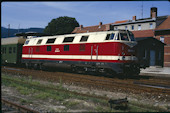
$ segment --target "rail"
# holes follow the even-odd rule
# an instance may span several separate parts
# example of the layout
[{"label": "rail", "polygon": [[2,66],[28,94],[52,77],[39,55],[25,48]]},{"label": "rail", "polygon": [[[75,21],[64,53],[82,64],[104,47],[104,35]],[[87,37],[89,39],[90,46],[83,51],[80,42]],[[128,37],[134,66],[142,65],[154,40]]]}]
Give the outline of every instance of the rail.
[{"label": "rail", "polygon": [[[2,98],[1,99],[2,104],[4,104],[10,107],[11,108],[15,108],[16,109],[15,112],[17,109],[18,112],[29,113],[39,113],[39,112],[26,107],[15,103],[9,101]],[[2,110],[2,112],[3,112],[3,111]]]}]

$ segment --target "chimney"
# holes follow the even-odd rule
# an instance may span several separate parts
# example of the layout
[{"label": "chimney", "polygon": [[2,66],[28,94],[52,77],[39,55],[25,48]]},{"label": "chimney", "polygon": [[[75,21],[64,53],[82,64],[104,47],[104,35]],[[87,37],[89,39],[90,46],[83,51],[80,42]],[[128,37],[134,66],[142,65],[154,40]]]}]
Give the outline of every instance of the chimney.
[{"label": "chimney", "polygon": [[133,16],[132,21],[136,21],[136,16]]},{"label": "chimney", "polygon": [[152,12],[152,17],[150,18],[155,19],[156,19],[157,15],[156,17],[156,12]]},{"label": "chimney", "polygon": [[152,18],[156,18],[157,16],[157,8],[155,7],[151,7],[150,17]]},{"label": "chimney", "polygon": [[99,22],[100,27],[102,24],[102,22]]},{"label": "chimney", "polygon": [[80,30],[82,30],[83,26],[84,25],[80,25]]},{"label": "chimney", "polygon": [[99,28],[101,28],[102,24],[102,22],[99,22]]}]

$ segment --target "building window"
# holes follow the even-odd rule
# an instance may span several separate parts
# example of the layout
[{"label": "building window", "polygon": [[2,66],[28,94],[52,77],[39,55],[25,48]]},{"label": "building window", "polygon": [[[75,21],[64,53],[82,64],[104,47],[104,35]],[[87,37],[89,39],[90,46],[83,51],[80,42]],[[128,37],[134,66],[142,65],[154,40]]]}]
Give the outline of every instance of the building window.
[{"label": "building window", "polygon": [[151,22],[150,24],[150,29],[154,28],[153,27],[153,24]]},{"label": "building window", "polygon": [[138,25],[138,30],[141,30],[141,25]]},{"label": "building window", "polygon": [[125,30],[127,30],[127,26],[125,26]]},{"label": "building window", "polygon": [[164,37],[162,36],[161,35],[160,40],[163,44],[164,42]]},{"label": "building window", "polygon": [[37,44],[41,44],[42,40],[43,39],[39,39],[37,43]]},{"label": "building window", "polygon": [[16,53],[16,47],[13,47],[13,53]]},{"label": "building window", "polygon": [[12,47],[9,47],[9,52],[11,55],[12,51]]},{"label": "building window", "polygon": [[57,38],[51,38],[53,39],[48,39],[46,43],[46,44],[50,43],[54,43],[56,39]]},{"label": "building window", "polygon": [[47,51],[51,51],[51,46],[47,46]]},{"label": "building window", "polygon": [[116,30],[119,28],[115,27],[115,31]]},{"label": "building window", "polygon": [[89,36],[82,36],[80,42],[86,42]]},{"label": "building window", "polygon": [[74,38],[75,37],[65,37],[63,41],[63,43],[69,42],[73,42]]},{"label": "building window", "polygon": [[64,51],[69,51],[69,45],[64,45]]},{"label": "building window", "polygon": [[81,44],[79,50],[81,51],[85,51],[85,44]]},{"label": "building window", "polygon": [[132,24],[131,29],[134,30],[134,25],[133,26]]}]

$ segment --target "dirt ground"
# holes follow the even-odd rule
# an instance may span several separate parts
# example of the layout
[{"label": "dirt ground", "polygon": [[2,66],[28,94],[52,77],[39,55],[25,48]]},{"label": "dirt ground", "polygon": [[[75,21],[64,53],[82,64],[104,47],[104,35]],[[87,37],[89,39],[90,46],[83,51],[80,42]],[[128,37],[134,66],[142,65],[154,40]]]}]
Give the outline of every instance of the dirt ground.
[{"label": "dirt ground", "polygon": [[[29,95],[21,95],[16,89],[12,87],[8,87],[3,85],[1,85],[1,94],[3,98],[10,100],[19,104],[21,104],[21,103],[35,110],[37,110],[41,112],[58,111],[63,112],[67,111],[68,112],[85,112],[94,111],[100,108],[96,108],[96,103],[94,103],[90,101],[75,99],[69,99],[63,101],[65,102],[70,101],[76,103],[74,104],[79,103],[76,105],[74,105],[74,107],[69,108],[61,103],[58,102],[51,99],[42,100],[38,100],[38,101],[33,99],[31,94]],[[70,85],[62,84],[63,87],[66,88],[71,91],[75,91],[81,93],[87,94],[98,95],[108,97],[114,99],[119,99],[127,97],[129,101],[137,103],[146,104],[146,103],[153,106],[158,106],[169,111],[170,111],[170,100],[168,100],[166,99],[170,96],[168,94],[163,101],[158,99],[161,98],[161,94],[157,97],[152,96],[146,97],[146,95],[145,93],[141,94],[137,94],[127,93],[121,92],[121,90],[117,92],[113,92],[107,91],[91,88],[91,89],[83,87],[72,85]],[[49,84],[49,82],[40,80],[42,81],[38,81],[42,84]],[[59,83],[51,83],[54,85],[59,85]],[[27,101],[27,102],[24,101],[28,100]]]}]

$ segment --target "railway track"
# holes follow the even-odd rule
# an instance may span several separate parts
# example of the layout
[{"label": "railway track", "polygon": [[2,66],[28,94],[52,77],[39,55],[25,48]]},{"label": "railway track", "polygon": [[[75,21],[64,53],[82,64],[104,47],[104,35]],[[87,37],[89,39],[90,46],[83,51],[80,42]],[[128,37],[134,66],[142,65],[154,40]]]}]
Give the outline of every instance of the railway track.
[{"label": "railway track", "polygon": [[40,112],[31,109],[24,106],[22,106],[13,102],[11,102],[2,98],[1,99],[1,106],[2,104],[1,112],[4,113],[38,113]]},{"label": "railway track", "polygon": [[[25,85],[29,85],[33,88],[37,88],[43,91],[45,90],[43,89],[48,90],[50,90],[48,91],[52,90],[54,91],[55,89],[58,93],[59,90],[59,92],[70,93],[70,94],[82,96],[87,97],[99,99],[108,101],[108,105],[109,103],[110,98],[109,97],[101,96],[94,95],[88,94],[79,93],[74,91],[70,91],[65,89],[60,89],[44,85],[40,84],[32,84],[27,82],[16,80],[5,78],[2,79],[6,79],[6,80],[18,83],[23,85],[27,84]],[[19,109],[20,112],[21,110],[25,112],[29,112],[30,113],[30,112],[35,113],[39,113],[36,111],[34,111],[30,109],[26,108],[22,106],[20,107],[22,108],[16,108]],[[161,111],[162,111],[163,113],[164,109],[154,107],[156,108],[151,107],[153,108],[151,108],[147,106],[142,106],[142,108],[147,109],[151,109]],[[128,105],[139,107],[141,107],[141,104],[137,105],[139,104],[136,104],[129,102]],[[14,107],[16,106],[20,106],[19,105],[15,105],[15,104],[14,102]],[[3,98],[2,101],[4,101]],[[120,99],[116,100],[119,101],[119,100]]]},{"label": "railway track", "polygon": [[[59,81],[61,78],[64,83],[70,84],[74,83],[76,85],[80,85],[89,87],[93,87],[105,89],[110,90],[118,90],[120,89],[125,91],[125,92],[129,91],[133,91],[133,93],[150,92],[148,93],[157,94],[163,93],[161,94],[166,94],[170,95],[170,91],[169,86],[170,88],[170,83],[166,81],[165,80],[160,82],[160,78],[159,80],[152,77],[151,79],[142,79],[138,80],[134,79],[128,79],[122,80],[117,78],[113,78],[101,77],[79,74],[68,73],[60,72],[50,72],[34,70],[29,71],[31,70],[20,68],[16,68],[16,70],[12,68],[13,69],[6,68],[5,70],[3,67],[2,71],[4,72],[4,71],[8,72],[15,73],[23,75],[30,75],[34,78],[38,78],[41,79]],[[161,86],[167,86],[165,87],[159,87]],[[153,86],[155,87],[150,87]]]}]

